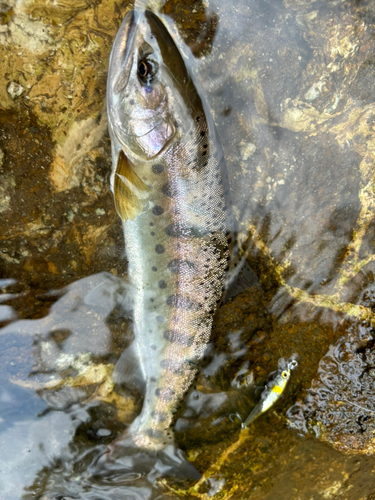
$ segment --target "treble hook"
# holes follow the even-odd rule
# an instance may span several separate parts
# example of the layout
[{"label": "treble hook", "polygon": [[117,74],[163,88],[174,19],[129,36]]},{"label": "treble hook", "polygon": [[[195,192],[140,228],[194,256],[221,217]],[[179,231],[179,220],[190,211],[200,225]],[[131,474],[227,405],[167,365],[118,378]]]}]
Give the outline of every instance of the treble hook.
[{"label": "treble hook", "polygon": [[289,362],[288,365],[289,370],[293,370],[294,369],[298,366],[298,362],[295,360],[293,360]]},{"label": "treble hook", "polygon": [[241,428],[243,425],[243,420],[241,416],[240,417],[239,413],[233,413],[229,415],[229,419],[232,423],[236,423],[234,421],[235,419],[239,420],[240,424],[241,422]]}]

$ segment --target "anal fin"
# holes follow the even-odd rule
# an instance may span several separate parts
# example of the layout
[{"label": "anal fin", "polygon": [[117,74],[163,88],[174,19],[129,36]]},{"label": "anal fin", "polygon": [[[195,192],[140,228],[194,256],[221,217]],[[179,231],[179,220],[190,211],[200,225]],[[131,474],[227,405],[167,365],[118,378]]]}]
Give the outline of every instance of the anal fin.
[{"label": "anal fin", "polygon": [[136,342],[134,340],[123,352],[117,362],[111,377],[115,383],[126,385],[129,389],[133,390],[135,389],[143,395],[145,391],[146,382],[140,366],[141,366]]}]

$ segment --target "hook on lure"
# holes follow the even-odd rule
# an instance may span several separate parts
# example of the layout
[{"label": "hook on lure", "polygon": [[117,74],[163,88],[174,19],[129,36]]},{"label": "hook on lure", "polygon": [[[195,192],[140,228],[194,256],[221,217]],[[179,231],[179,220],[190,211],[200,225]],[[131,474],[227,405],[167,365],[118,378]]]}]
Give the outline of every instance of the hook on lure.
[{"label": "hook on lure", "polygon": [[[259,402],[244,422],[241,422],[241,427],[244,429],[257,418],[271,408],[279,399],[284,392],[290,377],[291,371],[295,369],[298,366],[297,355],[293,354],[287,362],[284,358],[280,359],[278,364],[279,368],[275,377],[266,386],[261,395],[261,398]],[[238,417],[238,414],[234,414]]]}]

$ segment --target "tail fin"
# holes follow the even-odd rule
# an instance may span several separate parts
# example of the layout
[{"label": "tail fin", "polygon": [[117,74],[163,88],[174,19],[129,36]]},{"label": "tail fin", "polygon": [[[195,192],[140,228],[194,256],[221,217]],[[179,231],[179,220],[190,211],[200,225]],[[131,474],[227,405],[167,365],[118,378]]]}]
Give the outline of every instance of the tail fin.
[{"label": "tail fin", "polygon": [[147,475],[147,478],[153,482],[159,477],[167,476],[176,478],[198,480],[201,476],[197,470],[186,458],[182,450],[177,448],[174,444],[169,444],[163,449],[158,451],[140,448],[136,446],[133,439],[126,434],[110,445],[107,450],[94,460],[89,469],[90,476],[99,477],[105,477],[106,481],[110,481],[112,476],[118,481],[119,475],[129,476],[129,473]]}]

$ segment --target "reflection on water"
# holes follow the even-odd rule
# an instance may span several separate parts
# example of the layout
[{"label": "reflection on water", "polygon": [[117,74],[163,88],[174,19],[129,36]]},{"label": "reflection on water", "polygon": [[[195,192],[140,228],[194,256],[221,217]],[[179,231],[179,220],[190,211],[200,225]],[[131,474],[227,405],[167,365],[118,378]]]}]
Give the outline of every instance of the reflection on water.
[{"label": "reflection on water", "polygon": [[[176,418],[176,440],[201,473],[215,464],[222,452],[238,439],[239,423],[227,417],[236,410],[244,419],[255,404],[278,359],[298,352],[300,361],[282,401],[250,428],[250,437],[200,489],[180,480],[157,481],[156,474],[123,473],[94,478],[90,465],[140,412],[140,396],[114,385],[110,376],[117,360],[132,338],[121,227],[109,192],[110,152],[103,104],[108,56],[114,35],[129,6],[110,2],[12,2],[0,6],[0,79],[0,289],[0,379],[0,492],[3,500],[196,498],[307,499],[333,498],[370,499],[375,493],[373,474],[374,384],[374,172],[374,7],[370,0],[341,2],[248,0],[241,2],[167,2],[160,9],[193,70],[196,81],[211,108],[225,152],[236,213],[242,229],[241,244],[260,283],[222,306],[207,357],[196,384]],[[10,95],[10,81],[23,87],[20,96]]]}]

